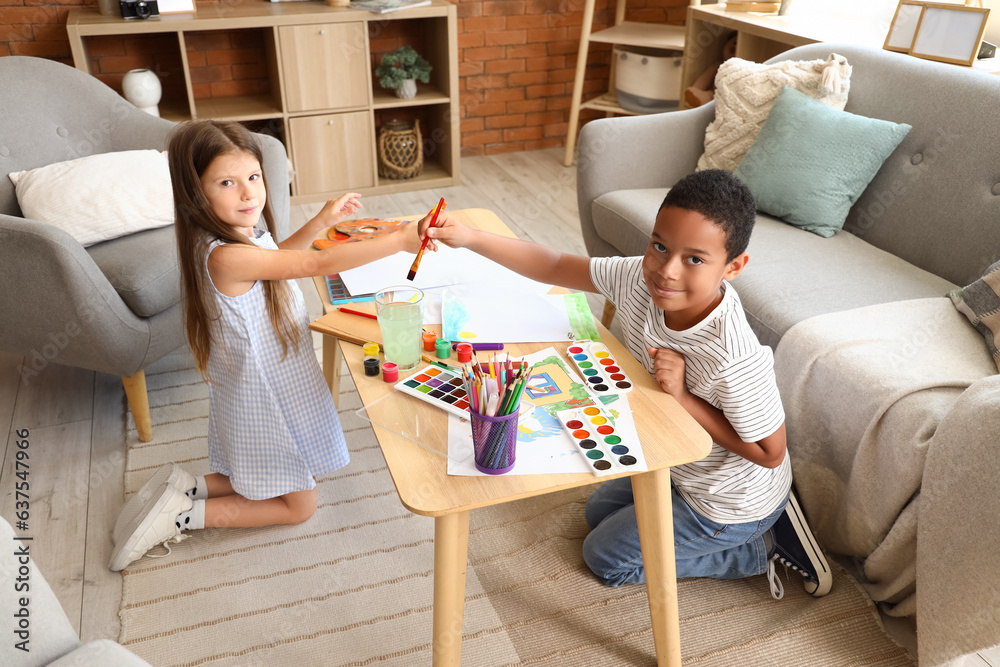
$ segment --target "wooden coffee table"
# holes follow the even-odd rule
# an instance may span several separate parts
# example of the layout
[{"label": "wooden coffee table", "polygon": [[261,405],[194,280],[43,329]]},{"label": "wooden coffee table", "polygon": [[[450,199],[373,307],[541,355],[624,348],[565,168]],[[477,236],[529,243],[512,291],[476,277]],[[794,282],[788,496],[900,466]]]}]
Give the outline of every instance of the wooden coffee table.
[{"label": "wooden coffee table", "polygon": [[[590,474],[518,475],[467,477],[447,475],[447,458],[375,424],[374,430],[402,504],[411,512],[435,518],[433,626],[433,666],[451,666],[460,664],[464,606],[470,510],[595,483],[599,480]],[[597,323],[601,338],[635,385],[628,398],[649,471],[631,474],[658,665],[680,666],[679,621],[676,588],[669,467],[704,458],[711,448],[711,437],[661,388],[649,374],[604,327]],[[376,321],[332,310],[311,324],[310,329],[324,334],[324,369],[336,397],[340,360],[345,359],[365,407],[392,393],[392,384],[364,374],[360,341],[381,340]],[[480,208],[451,213],[468,225],[508,236],[514,236],[492,212]],[[446,429],[447,412],[420,403],[426,419]],[[553,346],[549,343],[508,345],[505,351],[518,356]]]}]

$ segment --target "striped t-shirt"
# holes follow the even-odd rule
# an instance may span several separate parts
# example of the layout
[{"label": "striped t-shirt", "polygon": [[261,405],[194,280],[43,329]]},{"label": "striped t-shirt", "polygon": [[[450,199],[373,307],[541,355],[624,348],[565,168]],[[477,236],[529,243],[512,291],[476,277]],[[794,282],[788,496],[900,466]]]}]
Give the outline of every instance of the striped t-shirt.
[{"label": "striped t-shirt", "polygon": [[[755,442],[775,432],[784,423],[784,413],[773,371],[773,356],[770,348],[761,345],[748,323],[737,293],[728,282],[723,281],[724,299],[702,322],[684,331],[673,331],[665,326],[663,311],[653,303],[642,273],[642,257],[591,258],[590,271],[592,282],[602,294],[617,306],[626,348],[652,373],[654,366],[646,348],[671,349],[683,354],[685,361],[685,377],[688,390],[722,411],[743,442]],[[671,468],[671,479],[678,492],[700,515],[719,523],[740,523],[764,519],[783,502],[791,487],[791,470],[787,453],[782,463],[773,469],[760,466],[714,443],[709,454],[701,460]]]}]

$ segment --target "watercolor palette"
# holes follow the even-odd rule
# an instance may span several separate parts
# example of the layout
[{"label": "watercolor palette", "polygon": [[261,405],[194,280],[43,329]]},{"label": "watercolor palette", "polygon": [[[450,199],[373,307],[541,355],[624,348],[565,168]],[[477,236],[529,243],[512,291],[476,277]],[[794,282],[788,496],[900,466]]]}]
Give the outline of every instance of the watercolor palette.
[{"label": "watercolor palette", "polygon": [[603,343],[591,341],[578,341],[567,348],[567,355],[585,379],[590,390],[598,395],[620,394],[631,391],[633,384],[612,356],[607,347]]},{"label": "watercolor palette", "polygon": [[469,405],[467,395],[462,378],[460,374],[434,365],[430,365],[394,385],[396,389],[432,404],[451,413],[463,418],[469,419],[468,409]]},{"label": "watercolor palette", "polygon": [[641,449],[637,443],[628,442],[617,430],[613,422],[606,412],[595,405],[582,408],[560,411],[556,414],[571,439],[585,457],[595,476],[611,475],[629,471],[641,471],[647,469]]}]

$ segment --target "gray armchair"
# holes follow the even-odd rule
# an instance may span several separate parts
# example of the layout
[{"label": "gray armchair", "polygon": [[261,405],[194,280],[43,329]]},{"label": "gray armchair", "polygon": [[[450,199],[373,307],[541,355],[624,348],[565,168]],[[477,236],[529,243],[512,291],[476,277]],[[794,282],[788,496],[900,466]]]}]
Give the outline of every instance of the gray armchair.
[{"label": "gray armchair", "polygon": [[[0,186],[0,349],[24,356],[21,375],[27,381],[52,362],[121,376],[141,440],[148,441],[152,436],[143,368],[186,343],[182,322],[180,283],[173,227],[149,230],[83,248],[71,235],[51,225],[23,218],[8,173],[101,153],[140,149],[164,150],[174,123],[143,113],[96,78],[58,62],[37,58],[11,56],[0,58]],[[268,195],[276,217],[279,238],[286,236],[289,216],[286,155],[283,145],[272,137],[260,135],[270,187]],[[127,188],[129,184],[108,182],[108,188]]]}]

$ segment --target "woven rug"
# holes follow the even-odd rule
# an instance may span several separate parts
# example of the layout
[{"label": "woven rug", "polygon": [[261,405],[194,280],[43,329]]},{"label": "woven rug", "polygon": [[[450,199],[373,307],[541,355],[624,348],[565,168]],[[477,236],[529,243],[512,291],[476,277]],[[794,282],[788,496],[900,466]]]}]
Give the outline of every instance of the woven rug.
[{"label": "woven rug", "polygon": [[[360,402],[349,375],[343,381],[339,413],[353,458],[349,467],[318,479],[319,508],[303,526],[195,531],[163,558],[144,557],[124,571],[120,642],[156,667],[210,665],[267,665],[414,666],[431,664],[433,566],[433,520],[408,513],[399,501],[370,426],[354,414]],[[656,664],[645,587],[608,588],[595,582],[581,559],[581,544],[587,532],[582,506],[592,486],[471,512],[462,663],[474,667],[529,665],[588,667]],[[679,581],[683,664],[726,667],[734,665],[915,665],[907,652],[884,633],[874,606],[848,573],[836,566],[833,593],[818,600],[806,595],[795,574],[786,584],[785,600],[772,601],[764,577],[735,581],[692,579]],[[124,417],[127,454],[125,493],[133,494],[158,466],[174,461],[197,475],[207,472],[207,391],[185,353],[178,352],[146,370],[155,439],[147,444],[139,442],[129,415]]]}]

